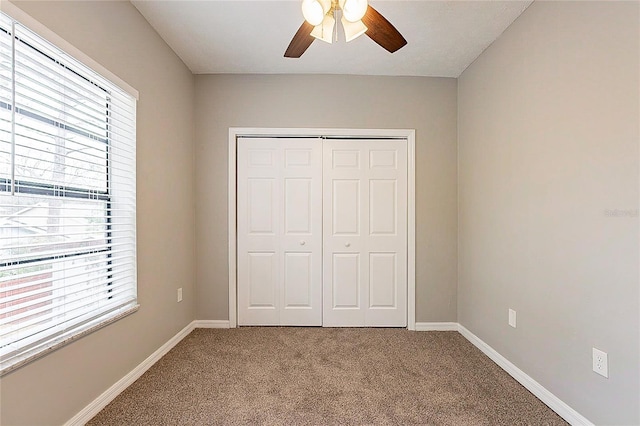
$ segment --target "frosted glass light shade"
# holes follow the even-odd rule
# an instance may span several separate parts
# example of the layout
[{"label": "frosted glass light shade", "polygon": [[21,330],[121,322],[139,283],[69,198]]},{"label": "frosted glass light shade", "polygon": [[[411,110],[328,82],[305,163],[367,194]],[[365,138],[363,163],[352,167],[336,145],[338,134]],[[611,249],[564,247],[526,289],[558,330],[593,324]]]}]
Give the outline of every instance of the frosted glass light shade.
[{"label": "frosted glass light shade", "polygon": [[346,42],[349,42],[355,39],[365,33],[368,29],[361,20],[354,22],[350,22],[343,16],[341,20],[344,29]]},{"label": "frosted glass light shade", "polygon": [[343,16],[347,21],[351,22],[355,22],[360,21],[365,14],[368,8],[368,4],[367,0],[339,0],[339,5],[343,12]]},{"label": "frosted glass light shade", "polygon": [[316,38],[331,44],[333,39],[333,31],[335,23],[335,20],[330,14],[325,16],[321,24],[316,26],[312,31],[311,35]]},{"label": "frosted glass light shade", "polygon": [[328,11],[330,7],[330,0],[302,0],[302,12],[305,19],[309,24],[316,26],[321,24],[323,20],[325,15]]}]

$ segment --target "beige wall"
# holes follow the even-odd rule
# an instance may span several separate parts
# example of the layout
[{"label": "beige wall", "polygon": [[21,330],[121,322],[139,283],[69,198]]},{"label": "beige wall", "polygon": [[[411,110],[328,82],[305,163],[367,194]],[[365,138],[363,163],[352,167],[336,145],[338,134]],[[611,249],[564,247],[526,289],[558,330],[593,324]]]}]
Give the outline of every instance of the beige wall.
[{"label": "beige wall", "polygon": [[[139,91],[137,131],[137,193],[138,291],[141,308],[134,314],[2,378],[0,423],[4,425],[51,425],[64,423],[131,370],[194,319],[194,247],[193,138],[193,113],[194,77],[129,2],[19,2],[20,7]],[[176,287],[184,287],[184,302],[176,304]]]},{"label": "beige wall", "polygon": [[[0,424],[60,424],[69,419],[194,319],[228,319],[227,273],[227,152],[230,127],[416,128],[416,297],[418,322],[458,321],[571,406],[596,423],[639,423],[638,231],[639,167],[638,3],[535,2],[459,79],[301,75],[193,76],[129,2],[19,2],[19,6],[141,92],[138,108],[138,255],[139,312],[2,378]],[[591,373],[591,349],[594,345],[610,354],[610,379]],[[507,308],[518,311],[518,329],[507,327]],[[175,303],[176,288],[183,286],[185,301]],[[606,214],[615,209],[629,214],[616,217]]]},{"label": "beige wall", "polygon": [[[458,80],[459,167],[459,319],[462,324],[576,410],[596,424],[639,424],[639,239],[639,46],[639,2],[535,2]],[[610,375],[608,380],[592,372],[592,346],[609,353]],[[518,326],[515,330],[507,325],[508,307],[517,310]],[[610,216],[617,208],[624,216]]]},{"label": "beige wall", "polygon": [[196,146],[197,280],[197,319],[225,321],[228,317],[228,229],[227,225],[228,167],[228,127],[305,127],[328,128],[416,128],[416,308],[418,321],[456,321],[457,244],[456,141],[456,79],[309,75],[198,75],[196,79]]}]

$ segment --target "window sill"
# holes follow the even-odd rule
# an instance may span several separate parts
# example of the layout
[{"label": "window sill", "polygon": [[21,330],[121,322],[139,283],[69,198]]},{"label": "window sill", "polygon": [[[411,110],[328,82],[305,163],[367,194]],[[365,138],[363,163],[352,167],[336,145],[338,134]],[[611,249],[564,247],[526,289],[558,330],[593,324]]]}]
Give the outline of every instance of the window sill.
[{"label": "window sill", "polygon": [[69,336],[63,337],[58,341],[51,342],[46,346],[36,352],[28,354],[24,358],[11,360],[11,364],[6,366],[2,365],[0,372],[0,377],[4,376],[28,364],[53,352],[98,330],[116,322],[138,311],[140,305],[137,304],[108,319],[101,321],[96,324],[92,324]]}]

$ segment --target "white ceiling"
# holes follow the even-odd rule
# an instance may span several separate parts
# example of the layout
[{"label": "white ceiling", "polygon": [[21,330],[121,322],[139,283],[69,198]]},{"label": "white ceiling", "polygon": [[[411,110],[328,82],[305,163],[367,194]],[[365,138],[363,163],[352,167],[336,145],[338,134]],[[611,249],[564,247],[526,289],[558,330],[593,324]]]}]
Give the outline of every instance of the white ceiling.
[{"label": "white ceiling", "polygon": [[405,37],[409,44],[391,55],[365,35],[347,44],[342,35],[339,41],[329,44],[316,40],[300,59],[283,58],[284,51],[303,20],[300,8],[301,0],[216,0],[202,1],[174,0],[132,0],[133,4],[191,70],[195,74],[239,73],[244,74],[347,74],[458,77],[533,1],[484,1],[370,0],[370,4],[388,19]]}]

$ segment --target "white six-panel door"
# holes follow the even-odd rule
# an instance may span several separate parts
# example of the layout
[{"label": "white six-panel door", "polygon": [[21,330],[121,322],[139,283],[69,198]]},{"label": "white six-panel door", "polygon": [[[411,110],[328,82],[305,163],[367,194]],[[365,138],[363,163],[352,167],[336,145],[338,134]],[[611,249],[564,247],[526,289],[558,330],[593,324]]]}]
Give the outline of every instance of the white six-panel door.
[{"label": "white six-panel door", "polygon": [[238,325],[377,326],[404,327],[407,323],[407,140],[343,140],[255,138],[239,138],[237,144],[237,261]]},{"label": "white six-panel door", "polygon": [[238,325],[294,325],[317,326],[322,324],[322,206],[322,143],[320,139],[252,139],[240,138],[237,147],[237,231]]},{"label": "white six-panel door", "polygon": [[324,280],[323,299],[323,326],[375,326],[404,327],[407,323],[407,141],[379,140],[326,140],[323,146],[323,180],[324,184],[323,245]]}]

